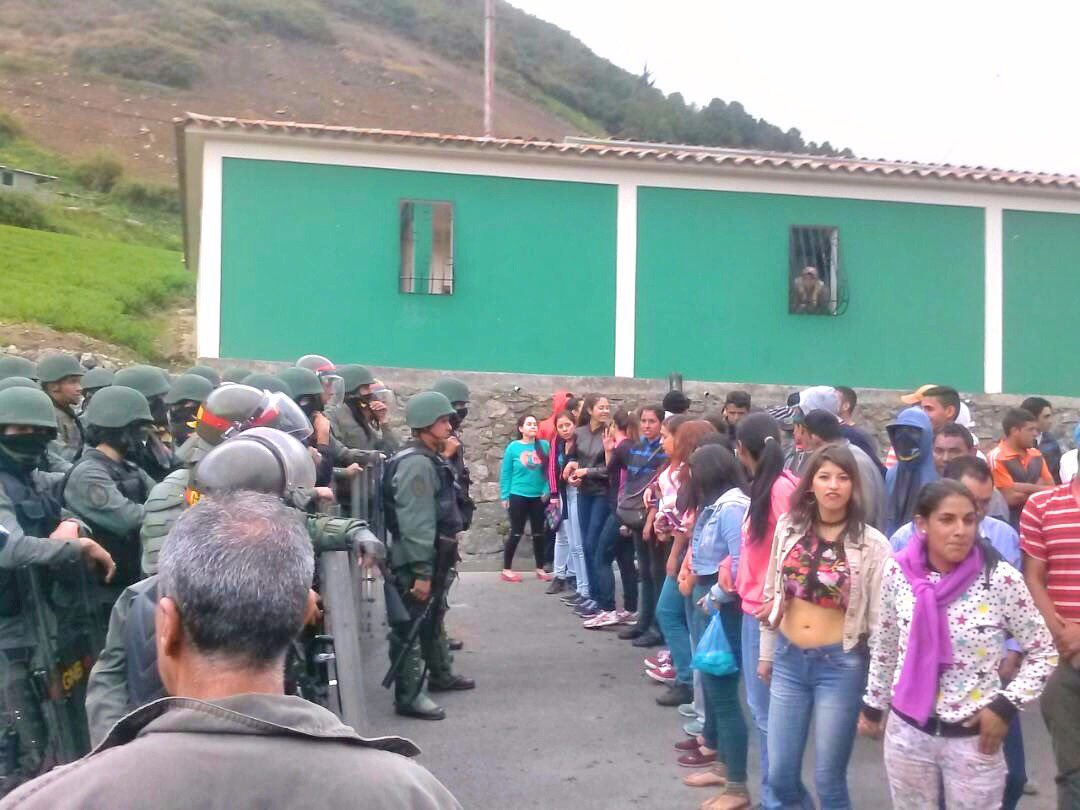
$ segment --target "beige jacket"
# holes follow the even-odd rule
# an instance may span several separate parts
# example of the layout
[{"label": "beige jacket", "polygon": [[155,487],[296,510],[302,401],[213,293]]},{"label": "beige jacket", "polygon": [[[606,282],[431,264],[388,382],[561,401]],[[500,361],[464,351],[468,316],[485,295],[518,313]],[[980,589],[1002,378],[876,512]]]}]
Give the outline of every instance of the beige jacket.
[{"label": "beige jacket", "polygon": [[242,694],[211,702],[182,698],[165,698],[138,709],[119,721],[91,754],[24,784],[0,801],[0,808],[59,810],[82,808],[186,810],[193,808],[321,808],[362,807],[368,810],[460,810],[461,805],[433,775],[409,758],[420,752],[410,741],[395,737],[363,739],[327,710],[294,696]]},{"label": "beige jacket", "polygon": [[[866,526],[861,537],[854,541],[845,539],[845,554],[850,574],[850,589],[844,623],[843,650],[850,651],[867,638],[873,629],[877,627],[880,588],[883,569],[892,552],[890,544],[882,534],[872,527]],[[780,581],[783,562],[795,544],[805,535],[807,527],[794,525],[786,514],[778,521],[770,556],[770,564],[764,590],[763,604],[772,605],[775,598],[783,598],[783,589]],[[762,660],[772,661],[777,631],[763,625],[761,640],[760,656]]]}]

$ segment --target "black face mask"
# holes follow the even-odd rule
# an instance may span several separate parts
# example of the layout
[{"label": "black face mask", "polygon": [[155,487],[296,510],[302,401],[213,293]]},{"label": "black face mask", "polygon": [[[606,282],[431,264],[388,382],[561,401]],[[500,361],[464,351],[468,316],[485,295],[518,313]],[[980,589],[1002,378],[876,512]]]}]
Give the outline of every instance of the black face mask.
[{"label": "black face mask", "polygon": [[0,435],[0,452],[15,465],[23,469],[30,470],[36,468],[50,440],[48,436],[36,433],[32,434],[12,435]]},{"label": "black face mask", "polygon": [[161,397],[152,397],[149,401],[150,410],[154,424],[163,427],[168,426],[168,409]]},{"label": "black face mask", "polygon": [[320,397],[306,396],[300,399],[297,404],[310,421],[316,412],[322,412],[324,407]]},{"label": "black face mask", "polygon": [[199,407],[197,403],[173,405],[169,410],[169,416],[170,432],[178,444],[187,439],[194,430],[190,425],[194,420]]},{"label": "black face mask", "polygon": [[468,416],[469,410],[467,407],[455,409],[454,414],[450,415],[449,419],[453,430],[457,431],[460,427],[464,420]]}]

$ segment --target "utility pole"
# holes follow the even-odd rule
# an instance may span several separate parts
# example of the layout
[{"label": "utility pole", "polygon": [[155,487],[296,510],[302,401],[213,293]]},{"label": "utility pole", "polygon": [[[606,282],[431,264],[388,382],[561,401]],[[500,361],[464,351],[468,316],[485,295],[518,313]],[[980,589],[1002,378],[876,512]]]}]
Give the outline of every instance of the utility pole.
[{"label": "utility pole", "polygon": [[494,105],[495,71],[495,0],[485,0],[485,17],[484,42],[485,64],[484,87],[484,137],[494,137]]}]

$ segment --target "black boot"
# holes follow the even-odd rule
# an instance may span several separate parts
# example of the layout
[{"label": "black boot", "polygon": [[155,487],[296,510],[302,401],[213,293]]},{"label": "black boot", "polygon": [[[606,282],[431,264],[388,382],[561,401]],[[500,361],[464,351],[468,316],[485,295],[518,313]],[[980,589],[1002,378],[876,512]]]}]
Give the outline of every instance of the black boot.
[{"label": "black boot", "polygon": [[463,641],[459,639],[451,638],[447,637],[447,644],[448,648],[452,651],[459,651],[463,649],[464,645]]},{"label": "black boot", "polygon": [[663,642],[663,638],[656,630],[650,629],[632,641],[632,646],[640,648],[644,648],[660,646]]},{"label": "black boot", "polygon": [[463,691],[475,689],[476,685],[475,680],[458,675],[454,675],[444,682],[430,681],[427,689],[431,692]]},{"label": "black boot", "polygon": [[554,577],[545,591],[546,594],[557,594],[563,592],[566,587],[566,580]]},{"label": "black boot", "polygon": [[683,684],[676,683],[668,687],[662,695],[656,698],[657,705],[673,707],[688,703],[692,703],[694,697],[692,688]]},{"label": "black boot", "polygon": [[621,628],[617,634],[618,638],[624,640],[630,640],[637,639],[646,633],[646,629],[636,624]]}]

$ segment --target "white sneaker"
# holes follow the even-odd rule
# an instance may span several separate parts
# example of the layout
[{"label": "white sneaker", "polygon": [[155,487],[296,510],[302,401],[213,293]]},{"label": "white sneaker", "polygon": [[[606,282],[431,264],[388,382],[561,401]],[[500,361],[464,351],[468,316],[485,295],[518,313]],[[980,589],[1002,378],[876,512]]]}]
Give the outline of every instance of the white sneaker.
[{"label": "white sneaker", "polygon": [[602,611],[594,617],[585,621],[582,626],[587,629],[599,629],[616,625],[620,622],[619,621],[615,611]]},{"label": "white sneaker", "polygon": [[637,614],[624,610],[616,611],[616,616],[619,624],[635,624],[637,621]]}]

